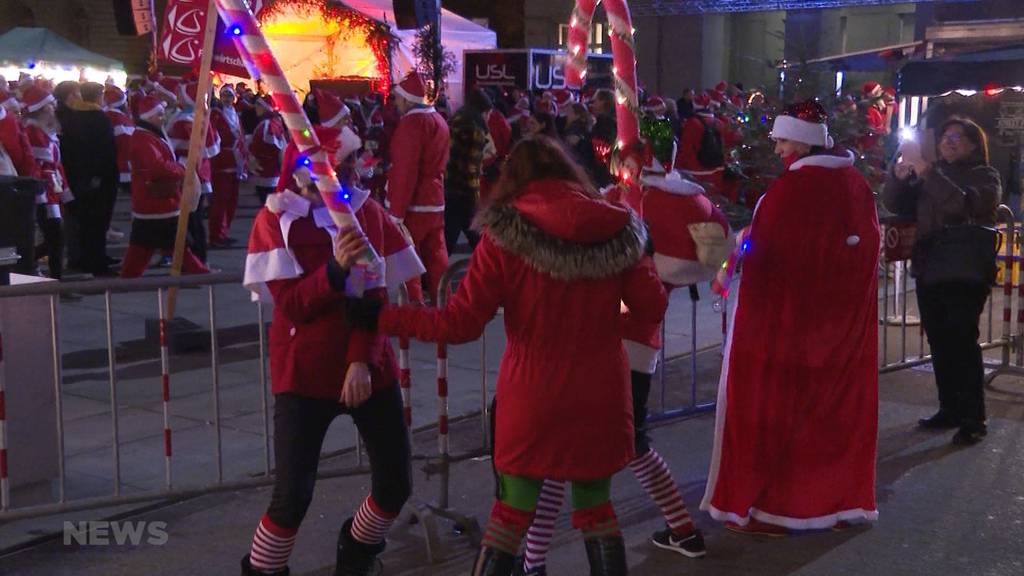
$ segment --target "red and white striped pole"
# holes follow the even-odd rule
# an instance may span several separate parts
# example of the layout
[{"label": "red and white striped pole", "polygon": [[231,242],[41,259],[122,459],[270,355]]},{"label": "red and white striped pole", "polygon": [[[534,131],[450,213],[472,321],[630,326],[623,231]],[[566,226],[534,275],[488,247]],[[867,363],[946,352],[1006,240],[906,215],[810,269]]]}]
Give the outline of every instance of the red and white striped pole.
[{"label": "red and white striped pole", "polygon": [[445,459],[449,453],[449,441],[448,386],[447,376],[448,368],[447,343],[439,342],[437,346],[437,375],[438,413],[439,439],[439,454]]},{"label": "red and white striped pole", "polygon": [[162,398],[164,433],[165,471],[165,480],[166,488],[170,489],[172,481],[172,434],[169,419],[170,384],[168,338],[167,333],[167,321],[163,303],[163,289],[158,289],[159,326],[159,337],[161,364]]},{"label": "red and white striped pole", "polygon": [[399,344],[400,387],[403,406],[403,413],[406,425],[411,431],[412,423],[411,386],[410,345],[409,337],[399,337]]},{"label": "red and white striped pole", "polygon": [[[310,170],[316,178],[316,185],[334,222],[340,227],[361,228],[351,210],[349,193],[341,185],[325,151],[322,147],[307,117],[259,27],[255,18],[243,0],[216,0],[218,12],[225,23],[226,33],[232,36],[241,56],[258,74],[270,91],[270,95],[299,151],[310,160]],[[381,259],[369,244],[360,262],[368,267],[367,273],[379,272]]]},{"label": "red and white striped pole", "polygon": [[7,430],[5,396],[6,379],[5,375],[3,341],[0,333],[0,510],[8,510],[10,505],[9,498],[10,500],[8,473],[7,444]]}]

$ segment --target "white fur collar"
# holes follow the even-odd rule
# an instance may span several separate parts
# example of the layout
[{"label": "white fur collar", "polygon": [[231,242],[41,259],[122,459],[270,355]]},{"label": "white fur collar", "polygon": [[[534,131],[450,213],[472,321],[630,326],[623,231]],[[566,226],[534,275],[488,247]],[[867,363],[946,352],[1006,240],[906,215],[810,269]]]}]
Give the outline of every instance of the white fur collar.
[{"label": "white fur collar", "polygon": [[405,115],[422,114],[427,114],[436,112],[436,110],[432,105],[427,107],[416,107],[409,110]]},{"label": "white fur collar", "polygon": [[788,169],[794,171],[806,166],[815,166],[833,169],[852,167],[854,164],[855,157],[852,151],[847,150],[847,156],[845,157],[830,155],[815,155],[805,157],[793,163]]},{"label": "white fur collar", "polygon": [[704,188],[692,181],[684,178],[676,170],[664,175],[644,175],[641,179],[641,183],[648,186],[659,189],[671,194],[687,196],[701,194],[705,192]]},{"label": "white fur collar", "polygon": [[[275,214],[287,213],[296,217],[303,217],[309,215],[312,204],[309,200],[294,192],[286,189],[279,193],[269,195],[266,202],[268,209]],[[370,191],[354,186],[348,189],[350,196],[349,201],[353,213],[357,212],[365,203],[369,199]],[[333,221],[329,216],[329,210],[325,207],[318,207],[313,209],[315,218],[317,212],[322,210],[329,217],[322,222],[330,222],[333,226]],[[317,220],[317,224],[322,228],[327,226],[320,224],[321,220]]]}]

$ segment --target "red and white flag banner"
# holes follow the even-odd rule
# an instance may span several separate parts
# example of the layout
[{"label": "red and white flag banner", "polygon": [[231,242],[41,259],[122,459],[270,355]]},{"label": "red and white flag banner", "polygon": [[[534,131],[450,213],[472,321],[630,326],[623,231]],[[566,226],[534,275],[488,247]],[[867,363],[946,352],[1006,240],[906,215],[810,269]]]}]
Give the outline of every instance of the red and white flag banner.
[{"label": "red and white flag banner", "polygon": [[[207,11],[209,4],[209,0],[168,0],[163,20],[163,25],[159,45],[159,55],[161,60],[168,63],[195,68],[199,67]],[[242,59],[230,38],[222,20],[218,18],[212,66],[212,71],[245,78],[249,77]]]}]

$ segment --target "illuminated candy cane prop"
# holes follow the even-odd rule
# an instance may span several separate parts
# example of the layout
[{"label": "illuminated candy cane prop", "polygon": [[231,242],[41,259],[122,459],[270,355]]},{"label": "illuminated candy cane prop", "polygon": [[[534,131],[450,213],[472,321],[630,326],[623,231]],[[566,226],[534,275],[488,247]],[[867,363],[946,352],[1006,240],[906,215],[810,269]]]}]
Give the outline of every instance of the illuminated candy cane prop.
[{"label": "illuminated candy cane prop", "polygon": [[[256,71],[270,91],[270,95],[299,151],[308,159],[307,164],[315,179],[315,183],[333,220],[340,227],[361,228],[351,210],[349,193],[341,185],[305,113],[291,88],[258,25],[255,18],[243,0],[216,0],[218,12],[225,23],[226,32],[231,35],[248,69]],[[368,246],[360,261],[370,271],[379,271],[382,260],[372,247]]]},{"label": "illuminated candy cane prop", "polygon": [[[620,149],[639,142],[639,126],[638,122],[639,106],[637,88],[635,50],[630,12],[626,0],[603,0],[611,35],[611,44],[613,56],[613,73],[616,95],[617,145]],[[569,56],[566,66],[566,82],[568,87],[578,89],[582,87],[587,73],[587,50],[588,38],[595,9],[602,0],[577,0],[571,16],[569,35]]]}]

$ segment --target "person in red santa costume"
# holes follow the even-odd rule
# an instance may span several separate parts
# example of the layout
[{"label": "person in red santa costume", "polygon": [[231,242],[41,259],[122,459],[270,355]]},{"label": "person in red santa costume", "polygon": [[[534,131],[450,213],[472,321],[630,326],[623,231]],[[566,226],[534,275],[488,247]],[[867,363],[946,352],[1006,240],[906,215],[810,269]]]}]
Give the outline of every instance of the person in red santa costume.
[{"label": "person in red santa costume", "polygon": [[472,575],[511,575],[520,543],[533,518],[544,479],[573,482],[573,526],[582,531],[592,574],[618,575],[627,573],[624,545],[610,497],[611,476],[635,459],[627,357],[619,337],[620,306],[623,302],[640,322],[659,323],[668,302],[650,258],[645,255],[646,234],[642,221],[626,208],[604,200],[558,141],[541,136],[523,140],[513,149],[490,204],[479,216],[483,236],[471,258],[468,273],[446,309],[409,306],[385,309],[380,318],[381,332],[454,344],[475,341],[502,307],[508,342],[498,375],[494,465],[499,476],[498,494]]},{"label": "person in red santa costume", "polygon": [[868,132],[861,137],[859,144],[862,151],[868,151],[879,145],[880,139],[891,132],[891,125],[893,109],[890,109],[885,100],[885,92],[882,86],[874,81],[869,81],[862,87],[863,101],[866,109],[864,113]]},{"label": "person in red santa costume", "polygon": [[[424,81],[417,72],[411,71],[393,88],[402,117],[391,139],[390,154],[391,166],[388,173],[387,206],[392,219],[407,230],[426,269],[427,292],[432,302],[436,302],[439,280],[449,265],[444,233],[444,175],[448,161],[450,140],[447,122],[428,102]],[[408,283],[410,300],[419,303],[425,302],[421,279],[415,278]]]},{"label": "person in red santa costume", "polygon": [[[414,250],[381,206],[369,197],[369,192],[355,185],[353,152],[361,146],[360,139],[346,125],[343,138],[332,145],[331,165],[340,159],[339,181],[362,230],[338,230],[313,183],[309,168],[301,164],[288,177],[289,186],[270,196],[253,224],[243,282],[256,299],[275,304],[269,338],[274,404],[276,478],[270,503],[255,532],[249,554],[242,559],[242,576],[289,574],[287,565],[301,524],[313,498],[320,452],[329,424],[341,414],[352,416],[371,460],[370,492],[354,515],[344,522],[338,538],[335,576],[367,576],[381,573],[377,556],[384,550],[386,534],[411,493],[410,447],[398,383],[398,368],[388,338],[375,332],[359,311],[368,302],[386,302],[388,290],[425,271]],[[361,274],[356,262],[369,243],[384,258],[383,273],[372,277]],[[349,297],[362,291],[361,300]]]},{"label": "person in red santa costume", "polygon": [[39,167],[39,176],[44,180],[44,192],[37,197],[37,223],[43,234],[47,255],[50,278],[61,279],[63,270],[64,235],[62,224],[62,204],[73,200],[62,163],[58,134],[60,127],[56,114],[56,101],[52,95],[35,83],[24,90],[21,101],[25,135],[31,147],[33,156]]},{"label": "person in red santa costume", "polygon": [[0,88],[0,144],[10,160],[10,173],[5,175],[35,178],[40,178],[39,167],[33,155],[32,147],[24,130],[18,120],[17,114],[20,110],[20,104],[15,95]]},{"label": "person in red santa costume", "polygon": [[[128,247],[122,263],[121,278],[140,277],[145,271],[154,252],[159,250],[166,257],[174,250],[178,218],[181,209],[182,183],[185,177],[184,168],[175,158],[174,149],[162,127],[165,120],[165,104],[151,94],[140,101],[138,119],[132,135],[130,160],[132,168],[131,194],[132,224]],[[183,269],[184,274],[208,273],[208,269],[195,255],[187,245],[184,250]]]},{"label": "person in red santa costume", "polygon": [[215,132],[220,141],[220,151],[211,160],[211,172],[212,197],[210,203],[208,225],[210,246],[221,247],[234,244],[234,240],[228,236],[237,208],[240,182],[248,177],[244,157],[245,138],[238,113],[235,107],[236,97],[234,88],[230,84],[226,84],[219,90],[219,99],[212,104],[210,112],[210,131]]},{"label": "person in red santa costume", "polygon": [[275,110],[272,100],[266,96],[257,96],[254,105],[259,117],[259,121],[252,136],[249,146],[251,179],[255,186],[261,204],[265,203],[268,195],[274,192],[278,185],[282,162],[282,153],[287,143],[286,132],[283,124]]},{"label": "person in red santa costume", "polygon": [[714,446],[708,482],[701,508],[734,531],[781,536],[789,530],[825,529],[877,518],[875,487],[878,400],[877,339],[877,269],[880,239],[873,192],[854,165],[854,154],[833,146],[822,107],[813,100],[788,107],[775,121],[771,134],[786,170],[769,188],[756,208],[745,245],[735,313],[727,338],[718,395]]},{"label": "person in red santa costume", "polygon": [[[207,126],[205,134],[205,141],[200,150],[199,162],[196,170],[200,180],[199,199],[199,207],[189,215],[188,232],[191,246],[195,254],[205,263],[207,255],[207,230],[203,223],[203,216],[208,203],[207,199],[212,193],[212,178],[211,159],[220,153],[221,140],[217,130]],[[178,84],[179,111],[169,121],[167,134],[174,148],[178,161],[185,165],[189,150],[189,144],[194,124],[194,112],[196,104],[198,83],[194,81]]]},{"label": "person in red santa costume", "polygon": [[[673,156],[660,160],[654,158],[650,145],[641,145],[627,151],[618,163],[619,184],[609,189],[604,196],[611,201],[627,205],[646,222],[654,251],[654,264],[668,294],[678,286],[691,286],[691,295],[696,295],[696,283],[709,281],[729,254],[732,243],[726,218],[708,199],[699,185],[683,178],[671,166]],[[661,346],[661,322],[643,322],[627,310],[623,310],[623,343],[630,363],[636,457],[628,466],[663,514],[667,527],[653,535],[651,541],[655,546],[693,558],[703,557],[706,553],[703,536],[694,524],[667,465],[651,444],[646,425],[648,397]],[[535,518],[527,535],[522,567],[524,575],[546,575],[546,558],[554,532],[554,526],[564,498],[565,483],[546,479],[539,499]]]},{"label": "person in red santa costume", "polygon": [[130,190],[131,174],[130,161],[131,135],[134,130],[134,121],[127,115],[126,110],[128,101],[125,93],[117,87],[111,85],[104,88],[104,111],[112,125],[117,149],[117,161],[119,176],[119,182],[122,188]]},{"label": "person in red santa costume", "polygon": [[716,117],[713,109],[716,105],[708,93],[704,92],[693,98],[694,114],[684,121],[681,139],[675,165],[686,174],[703,186],[709,195],[721,195],[726,192],[724,182],[726,127],[722,121]]}]

